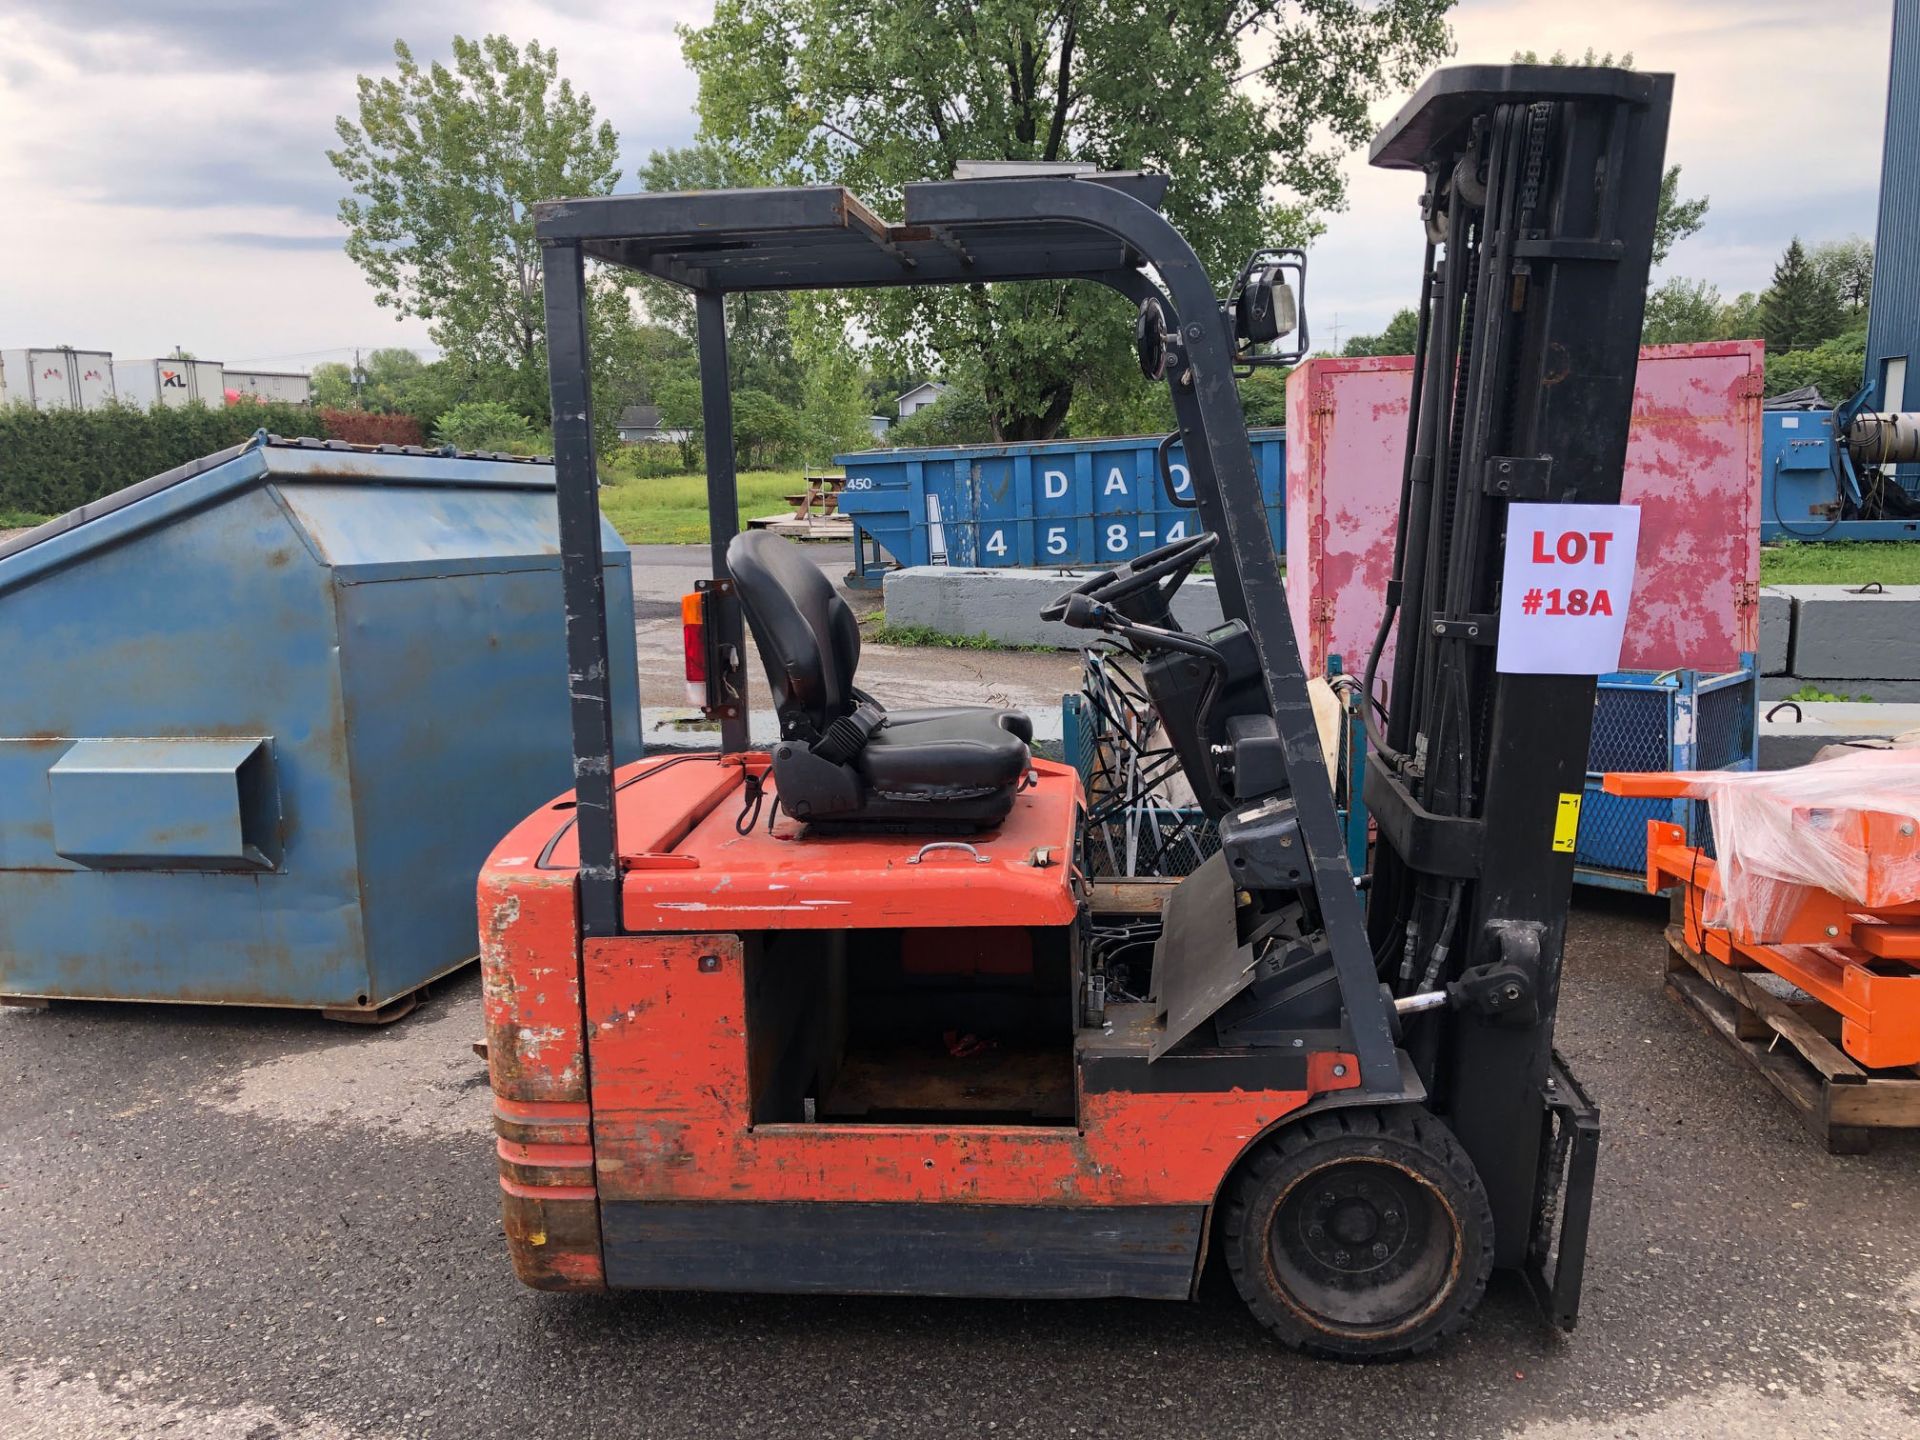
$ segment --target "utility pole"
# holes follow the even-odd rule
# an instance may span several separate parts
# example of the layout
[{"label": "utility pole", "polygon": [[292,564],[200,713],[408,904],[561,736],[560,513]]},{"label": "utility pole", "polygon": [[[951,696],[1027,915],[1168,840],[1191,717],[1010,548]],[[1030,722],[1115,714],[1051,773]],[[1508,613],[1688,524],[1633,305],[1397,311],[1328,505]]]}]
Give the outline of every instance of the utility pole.
[{"label": "utility pole", "polygon": [[354,409],[364,409],[362,391],[366,376],[361,361],[361,350],[356,346],[351,378],[354,396]]}]

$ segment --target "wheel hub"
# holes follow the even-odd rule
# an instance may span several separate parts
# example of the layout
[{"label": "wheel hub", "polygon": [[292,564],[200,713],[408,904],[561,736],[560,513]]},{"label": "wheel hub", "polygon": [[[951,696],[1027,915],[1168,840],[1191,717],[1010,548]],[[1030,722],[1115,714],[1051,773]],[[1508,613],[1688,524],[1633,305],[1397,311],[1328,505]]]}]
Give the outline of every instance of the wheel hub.
[{"label": "wheel hub", "polygon": [[1298,1256],[1327,1274],[1364,1275],[1394,1262],[1405,1249],[1411,1232],[1408,1216],[1419,1199],[1406,1193],[1406,1183],[1382,1167],[1351,1164],[1339,1166],[1313,1184],[1305,1208]]},{"label": "wheel hub", "polygon": [[1453,1228],[1437,1195],[1410,1172],[1384,1161],[1349,1159],[1332,1163],[1298,1181],[1281,1199],[1271,1221],[1269,1249],[1276,1272],[1293,1296],[1329,1328],[1389,1327],[1419,1313],[1446,1282],[1452,1264]]}]

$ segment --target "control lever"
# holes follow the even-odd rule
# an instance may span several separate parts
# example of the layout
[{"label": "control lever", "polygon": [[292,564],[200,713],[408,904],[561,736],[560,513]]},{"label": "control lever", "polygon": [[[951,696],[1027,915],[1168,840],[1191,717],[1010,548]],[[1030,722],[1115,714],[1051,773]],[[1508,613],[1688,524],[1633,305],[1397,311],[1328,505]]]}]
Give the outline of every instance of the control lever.
[{"label": "control lever", "polygon": [[1538,1023],[1538,1007],[1531,977],[1517,965],[1492,964],[1473,967],[1443,988],[1393,999],[1393,1008],[1398,1018],[1444,1008],[1474,1012],[1498,1024],[1525,1027]]}]

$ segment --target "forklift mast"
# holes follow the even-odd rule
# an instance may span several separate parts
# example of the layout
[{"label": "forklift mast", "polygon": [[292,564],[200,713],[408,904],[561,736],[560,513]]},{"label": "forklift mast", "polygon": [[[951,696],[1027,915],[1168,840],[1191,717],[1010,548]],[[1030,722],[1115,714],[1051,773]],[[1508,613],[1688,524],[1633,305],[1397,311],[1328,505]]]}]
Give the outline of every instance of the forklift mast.
[{"label": "forklift mast", "polygon": [[[1442,70],[1373,142],[1373,164],[1422,172],[1426,242],[1402,496],[1385,615],[1366,667],[1367,691],[1387,694],[1384,734],[1375,720],[1363,795],[1379,829],[1367,928],[1384,977],[1401,999],[1449,983],[1477,989],[1482,999],[1414,1032],[1410,1045],[1431,1097],[1481,1171],[1496,1222],[1496,1265],[1525,1264],[1544,1196],[1538,1177],[1576,1088],[1554,1069],[1553,1030],[1574,862],[1569,832],[1584,786],[1595,690],[1592,677],[1499,673],[1495,658],[1508,502],[1619,502],[1671,94],[1671,77],[1608,69],[1517,66]],[[1390,683],[1379,673],[1386,640],[1398,626]]]}]

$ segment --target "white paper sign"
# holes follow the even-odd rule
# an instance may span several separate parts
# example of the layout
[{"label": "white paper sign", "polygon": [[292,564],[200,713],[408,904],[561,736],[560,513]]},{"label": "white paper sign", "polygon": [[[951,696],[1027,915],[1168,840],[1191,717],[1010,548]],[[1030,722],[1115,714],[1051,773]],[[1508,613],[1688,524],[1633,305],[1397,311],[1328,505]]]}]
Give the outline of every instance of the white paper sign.
[{"label": "white paper sign", "polygon": [[1504,673],[1600,675],[1618,668],[1635,574],[1640,515],[1638,505],[1514,504],[1509,506],[1496,665]]}]

